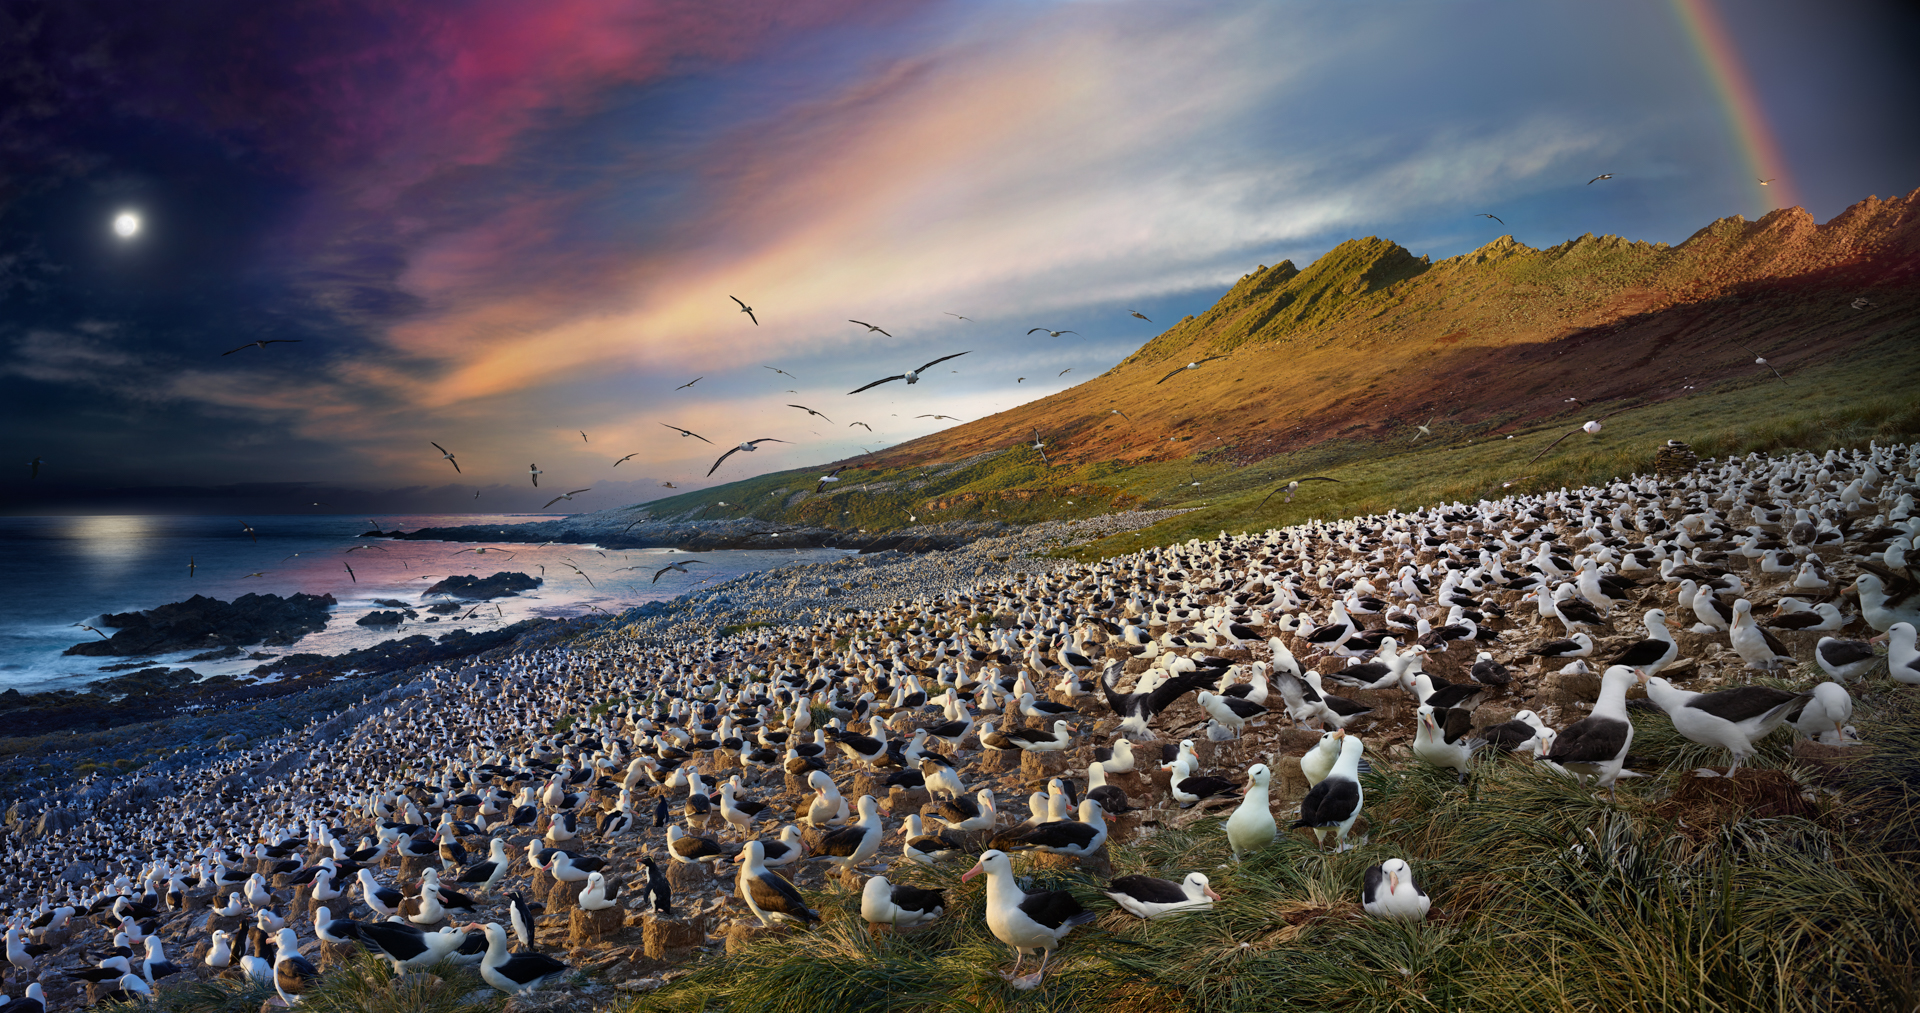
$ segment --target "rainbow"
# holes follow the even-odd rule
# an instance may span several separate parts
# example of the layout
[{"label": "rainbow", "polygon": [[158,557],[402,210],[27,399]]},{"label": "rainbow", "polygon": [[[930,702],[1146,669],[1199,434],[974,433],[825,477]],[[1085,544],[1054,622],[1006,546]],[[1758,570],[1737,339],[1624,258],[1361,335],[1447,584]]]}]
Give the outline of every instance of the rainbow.
[{"label": "rainbow", "polygon": [[[1792,207],[1799,201],[1785,160],[1755,89],[1713,0],[1673,0],[1676,12],[1699,57],[1718,96],[1748,164],[1749,186],[1768,202],[1768,208]],[[1772,181],[1763,187],[1761,179]]]}]

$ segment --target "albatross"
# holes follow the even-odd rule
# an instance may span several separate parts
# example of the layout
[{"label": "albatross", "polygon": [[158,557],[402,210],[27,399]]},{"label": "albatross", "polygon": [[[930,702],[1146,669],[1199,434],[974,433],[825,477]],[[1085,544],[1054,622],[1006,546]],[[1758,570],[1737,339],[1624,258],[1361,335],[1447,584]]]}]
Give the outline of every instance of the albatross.
[{"label": "albatross", "polygon": [[1577,775],[1594,777],[1596,785],[1607,788],[1611,797],[1634,734],[1634,729],[1626,713],[1625,696],[1628,688],[1639,680],[1633,670],[1623,665],[1612,665],[1602,675],[1600,694],[1590,714],[1558,734],[1552,747],[1544,758]]},{"label": "albatross", "polygon": [[1811,693],[1793,693],[1761,685],[1740,686],[1705,694],[1679,689],[1663,678],[1655,677],[1647,681],[1648,698],[1668,714],[1679,734],[1699,744],[1728,748],[1732,762],[1725,776],[1732,777],[1742,761],[1754,754],[1757,742],[1787,720],[1790,713],[1814,697]]},{"label": "albatross", "polygon": [[[1029,990],[1041,984],[1050,954],[1075,927],[1094,921],[1098,914],[1087,910],[1065,890],[1026,893],[1015,880],[1010,859],[1003,851],[989,849],[961,879],[963,883],[984,872],[988,879],[986,921],[993,934],[1015,951],[1016,961],[1012,970],[1000,973],[1016,989]],[[1027,950],[1041,950],[1042,957],[1039,969],[1026,977],[1018,974]]]},{"label": "albatross", "polygon": [[753,452],[757,450],[757,444],[765,442],[779,442],[786,443],[791,442],[772,438],[761,438],[744,442],[722,454],[710,469],[708,474],[709,478],[727,458],[738,452]]},{"label": "albatross", "polygon": [[1171,371],[1157,381],[1156,385],[1162,384],[1181,372],[1188,370],[1197,370],[1203,363],[1225,358],[1225,354],[1207,357],[1187,364]]},{"label": "albatross", "polygon": [[1155,920],[1179,913],[1210,910],[1213,904],[1221,898],[1211,889],[1208,877],[1204,873],[1192,872],[1180,883],[1143,875],[1131,875],[1114,878],[1102,892],[1129,913],[1146,920]]},{"label": "albatross", "polygon": [[742,861],[735,880],[738,894],[763,927],[770,927],[776,922],[811,923],[819,921],[819,915],[808,907],[795,886],[783,874],[766,869],[763,843],[758,840],[749,840],[742,850]]},{"label": "albatross", "polygon": [[971,353],[969,351],[945,356],[935,359],[916,369],[910,370],[900,374],[880,379],[849,392],[849,394],[856,394],[876,386],[895,380],[904,380],[910,385],[917,383],[923,373],[934,365]]}]

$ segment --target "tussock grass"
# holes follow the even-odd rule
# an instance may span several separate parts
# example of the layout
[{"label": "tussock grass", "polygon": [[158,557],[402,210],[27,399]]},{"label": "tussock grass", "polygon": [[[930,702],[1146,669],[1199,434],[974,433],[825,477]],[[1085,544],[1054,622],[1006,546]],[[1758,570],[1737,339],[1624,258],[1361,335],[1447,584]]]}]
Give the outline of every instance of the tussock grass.
[{"label": "tussock grass", "polygon": [[[1321,854],[1306,834],[1288,836],[1237,866],[1230,862],[1221,819],[1206,819],[1114,849],[1114,874],[1207,872],[1224,900],[1212,911],[1147,924],[1117,911],[1085,876],[1048,874],[1037,883],[1066,888],[1103,913],[1099,922],[1074,931],[1037,992],[1013,992],[995,974],[1011,957],[985,930],[982,886],[957,884],[959,866],[901,874],[949,893],[944,919],[918,933],[875,935],[857,920],[857,895],[844,891],[818,896],[825,926],[766,939],[633,1002],[625,1012],[720,1011],[1176,1010],[1203,1013],[1280,1009],[1557,1011],[1677,1010],[1784,1011],[1911,1010],[1920,999],[1920,888],[1910,862],[1920,783],[1920,706],[1885,690],[1884,707],[1862,730],[1871,743],[1830,791],[1791,763],[1787,743],[1768,740],[1766,762],[1807,783],[1812,817],[1737,816],[1709,829],[1678,826],[1671,799],[1693,760],[1656,715],[1640,723],[1635,752],[1668,764],[1657,777],[1622,782],[1615,805],[1594,789],[1524,761],[1489,756],[1465,786],[1449,772],[1377,759],[1366,785],[1364,840],[1345,854]],[[1414,925],[1368,919],[1357,905],[1365,868],[1388,857],[1407,857],[1436,905],[1429,922]]]}]

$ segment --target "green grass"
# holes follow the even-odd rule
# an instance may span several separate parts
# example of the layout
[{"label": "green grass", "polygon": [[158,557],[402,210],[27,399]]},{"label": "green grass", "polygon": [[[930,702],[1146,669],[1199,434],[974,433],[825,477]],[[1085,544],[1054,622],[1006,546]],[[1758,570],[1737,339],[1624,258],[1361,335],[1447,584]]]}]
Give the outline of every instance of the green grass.
[{"label": "green grass", "polygon": [[[1060,552],[1083,561],[1228,532],[1256,531],[1326,519],[1600,483],[1635,473],[1651,473],[1655,451],[1670,438],[1687,441],[1702,460],[1754,452],[1812,451],[1920,438],[1920,357],[1908,343],[1892,340],[1854,350],[1845,360],[1797,373],[1785,384],[1770,375],[1722,383],[1685,398],[1656,403],[1612,416],[1599,435],[1575,434],[1535,462],[1547,445],[1585,420],[1632,403],[1615,401],[1509,431],[1500,418],[1472,428],[1435,422],[1433,442],[1326,441],[1298,453],[1274,456],[1242,469],[1200,456],[1193,468],[1202,496],[1177,488],[1186,472],[1172,463],[1134,469],[1122,485],[1150,507],[1191,506],[1196,509],[1153,526]],[[1275,485],[1310,474],[1339,480],[1304,484],[1289,505],[1280,494],[1260,504]]]},{"label": "green grass", "polygon": [[[1911,1010],[1920,999],[1920,883],[1912,874],[1915,776],[1920,773],[1920,707],[1908,693],[1862,726],[1871,749],[1808,817],[1760,818],[1736,814],[1704,833],[1677,824],[1701,814],[1675,810],[1670,794],[1690,773],[1687,754],[1657,717],[1641,722],[1635,752],[1670,763],[1658,777],[1623,782],[1618,804],[1542,768],[1502,758],[1482,763],[1470,788],[1431,768],[1380,763],[1366,778],[1368,841],[1343,855],[1318,854],[1307,838],[1287,837],[1231,870],[1218,819],[1114,849],[1115,873],[1207,871],[1224,900],[1210,913],[1146,924],[1114,911],[1084,875],[1046,874],[1039,882],[1068,889],[1106,914],[1072,934],[1040,991],[1016,993],[994,975],[1010,958],[984,927],[982,885],[957,883],[958,866],[908,873],[905,879],[948,890],[949,911],[927,930],[899,935],[873,934],[857,918],[857,896],[845,890],[814,896],[825,924],[761,941],[737,956],[709,961],[661,991],[635,1000],[624,1013],[707,1011],[1181,1010],[1514,1011],[1716,1010],[1720,1011]],[[1408,857],[1438,910],[1425,925],[1366,919],[1356,905],[1364,869],[1388,857]],[[1781,742],[1769,744],[1772,762],[1786,762]]]},{"label": "green grass", "polygon": [[[1759,369],[1680,398],[1641,406],[1606,419],[1600,435],[1575,434],[1535,462],[1548,443],[1594,416],[1629,406],[1631,401],[1608,402],[1521,423],[1518,415],[1497,416],[1468,427],[1437,419],[1431,439],[1332,439],[1240,466],[1260,450],[1194,438],[1185,457],[1142,464],[1105,461],[1047,467],[1030,447],[1016,446],[957,462],[896,468],[851,468],[821,497],[811,494],[821,468],[777,473],[647,503],[654,517],[737,518],[875,532],[946,520],[1000,521],[1017,524],[1088,517],[1128,509],[1186,508],[1190,511],[1151,527],[1061,551],[1061,555],[1088,560],[1195,538],[1450,502],[1584,485],[1651,470],[1655,450],[1669,438],[1687,441],[1703,460],[1732,454],[1824,449],[1920,437],[1920,355],[1912,342],[1897,335],[1854,348],[1838,360],[1796,372],[1785,384]],[[1267,493],[1290,479],[1314,474],[1340,480],[1304,484],[1291,503]]]}]

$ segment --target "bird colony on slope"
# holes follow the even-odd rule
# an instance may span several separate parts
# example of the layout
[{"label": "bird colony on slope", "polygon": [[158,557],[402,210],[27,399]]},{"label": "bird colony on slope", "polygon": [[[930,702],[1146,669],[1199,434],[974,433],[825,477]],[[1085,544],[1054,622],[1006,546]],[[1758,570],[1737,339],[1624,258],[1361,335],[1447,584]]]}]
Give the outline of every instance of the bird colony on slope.
[{"label": "bird colony on slope", "polygon": [[[1884,662],[1893,688],[1920,684],[1920,585],[1906,559],[1920,522],[1914,511],[1916,447],[1861,451],[1715,462],[1666,484],[1641,476],[1598,487],[1326,522],[1157,549],[792,625],[658,643],[551,650],[429,675],[345,716],[174,776],[173,796],[149,812],[96,809],[11,850],[1,887],[10,981],[35,997],[76,978],[131,996],[174,973],[248,975],[296,997],[327,961],[361,946],[409,972],[445,959],[476,965],[489,985],[513,994],[555,983],[571,966],[540,947],[560,908],[810,926],[822,917],[799,886],[829,866],[859,893],[862,918],[903,930],[944,918],[977,918],[1014,952],[1003,977],[1018,989],[1039,986],[1053,952],[1097,915],[1067,891],[1026,891],[1015,858],[1102,867],[1115,817],[1170,806],[1226,809],[1227,872],[1112,877],[1103,893],[1138,918],[1202,915],[1234,889],[1233,864],[1272,846],[1285,825],[1347,848],[1365,815],[1364,771],[1399,757],[1468,776],[1484,762],[1531,762],[1611,791],[1631,772],[1627,693],[1638,684],[1685,738],[1726,751],[1729,767],[1682,774],[1729,777],[1780,724],[1836,747],[1850,743],[1853,693]],[[1368,869],[1360,903],[1371,916],[1423,920],[1430,906],[1410,854]],[[1555,675],[1600,669],[1598,700],[1484,708]],[[1239,780],[1206,770],[1201,756],[1234,756],[1284,724],[1300,727],[1298,753],[1270,751]],[[912,884],[917,866],[953,861],[986,878],[984,902]],[[1745,679],[1806,664],[1826,676],[1801,692]],[[1276,814],[1273,786],[1296,764],[1310,788]],[[882,813],[895,788],[928,792],[919,813]],[[1016,817],[1031,766],[1052,774]],[[1709,693],[1673,685],[1683,670]]]}]

